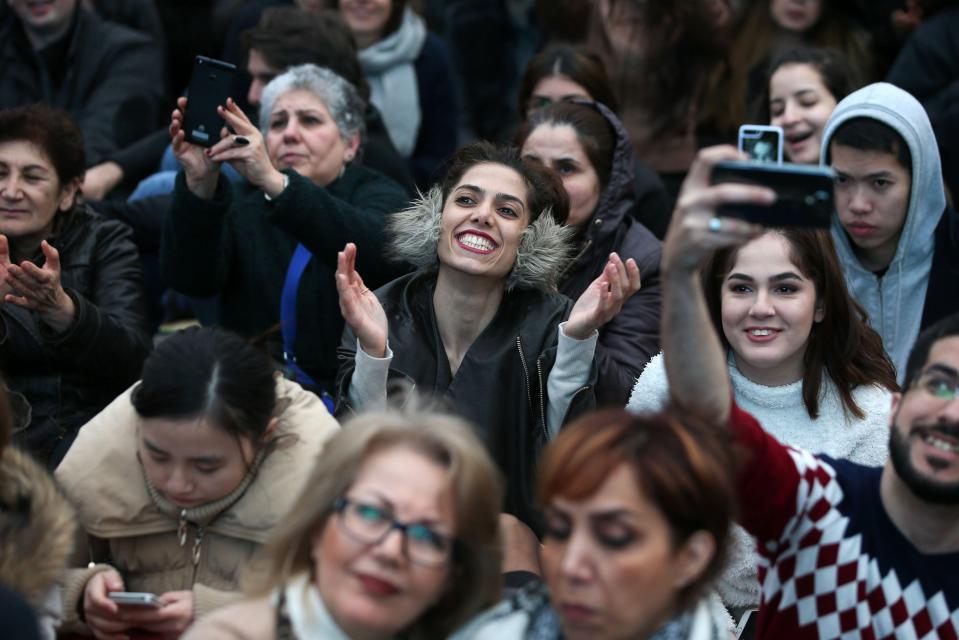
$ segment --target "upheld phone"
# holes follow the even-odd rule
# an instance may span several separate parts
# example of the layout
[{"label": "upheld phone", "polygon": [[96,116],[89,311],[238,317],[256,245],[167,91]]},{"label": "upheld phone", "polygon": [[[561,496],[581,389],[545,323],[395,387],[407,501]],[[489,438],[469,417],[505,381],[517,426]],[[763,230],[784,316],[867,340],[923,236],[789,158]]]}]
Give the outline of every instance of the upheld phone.
[{"label": "upheld phone", "polygon": [[771,227],[810,227],[829,228],[834,206],[834,171],[830,168],[810,165],[788,164],[774,164],[750,161],[723,161],[715,166],[712,175],[712,184],[728,182],[768,187],[777,193],[777,201],[770,205],[738,204],[720,206],[718,215],[736,217]]},{"label": "upheld phone", "polygon": [[187,96],[188,102],[183,121],[183,128],[186,140],[194,144],[206,147],[211,147],[220,140],[220,132],[225,123],[216,110],[218,106],[225,105],[230,92],[232,80],[236,70],[235,65],[203,56],[196,56]]},{"label": "upheld phone", "polygon": [[783,154],[783,131],[781,127],[764,125],[746,124],[740,126],[738,136],[738,143],[739,149],[748,155],[752,161],[782,164]]},{"label": "upheld phone", "polygon": [[158,596],[152,593],[144,592],[109,592],[107,597],[119,605],[126,606],[157,608],[161,608],[163,603]]}]

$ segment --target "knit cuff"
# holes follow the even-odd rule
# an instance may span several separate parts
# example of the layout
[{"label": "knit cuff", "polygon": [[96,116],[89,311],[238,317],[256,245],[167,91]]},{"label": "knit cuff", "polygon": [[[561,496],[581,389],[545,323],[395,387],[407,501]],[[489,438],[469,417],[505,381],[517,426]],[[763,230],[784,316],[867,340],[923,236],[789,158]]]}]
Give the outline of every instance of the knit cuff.
[{"label": "knit cuff", "polygon": [[89,580],[98,573],[116,569],[108,564],[93,564],[85,569],[70,569],[65,572],[62,581],[63,622],[61,632],[88,633],[83,616],[83,601],[85,588]]}]

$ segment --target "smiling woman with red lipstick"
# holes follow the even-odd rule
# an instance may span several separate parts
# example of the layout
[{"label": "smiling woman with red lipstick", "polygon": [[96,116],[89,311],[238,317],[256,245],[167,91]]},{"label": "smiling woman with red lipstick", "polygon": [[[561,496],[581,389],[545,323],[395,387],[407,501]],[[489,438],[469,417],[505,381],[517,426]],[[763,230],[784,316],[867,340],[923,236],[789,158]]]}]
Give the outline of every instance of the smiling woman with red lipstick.
[{"label": "smiling woman with red lipstick", "polygon": [[516,149],[477,142],[456,152],[444,179],[407,211],[392,215],[389,229],[394,253],[420,269],[371,293],[354,267],[357,251],[351,244],[341,253],[337,277],[341,308],[348,327],[342,346],[343,358],[337,385],[339,409],[381,407],[387,402],[387,377],[399,378],[443,397],[457,412],[475,424],[507,479],[506,510],[538,529],[531,502],[532,472],[541,447],[558,431],[568,415],[593,404],[593,355],[599,328],[619,312],[625,300],[639,288],[639,272],[634,260],[623,261],[614,253],[575,304],[554,291],[568,252],[570,230],[557,222],[565,221],[570,202],[558,177],[540,163],[520,158]]},{"label": "smiling woman with red lipstick", "polygon": [[704,593],[721,568],[735,503],[732,457],[724,442],[708,429],[665,413],[638,417],[619,409],[590,414],[567,427],[544,452],[536,492],[545,514],[546,527],[541,554],[545,583],[533,583],[465,628],[453,640],[721,640],[727,637],[723,607],[704,598]]},{"label": "smiling woman with red lipstick", "polygon": [[458,418],[408,409],[403,412],[363,414],[330,441],[291,511],[265,548],[263,577],[251,583],[251,599],[213,614],[191,629],[184,640],[340,640],[435,639],[447,637],[453,630],[500,597],[500,557],[498,517],[502,489],[495,466],[468,426]]},{"label": "smiling woman with red lipstick", "polygon": [[[718,251],[707,261],[703,271],[704,288],[715,324],[728,349],[729,370],[737,404],[762,417],[765,425],[781,442],[826,455],[850,458],[863,464],[882,465],[887,457],[888,423],[892,392],[897,389],[894,373],[877,333],[867,325],[863,310],[849,295],[830,235],[823,230],[771,229],[741,247]],[[722,597],[735,614],[759,604],[759,593],[755,575],[756,555],[742,528],[734,536],[740,547],[718,587]],[[628,408],[634,412],[655,411],[665,406],[669,393],[661,354],[652,360],[635,386]],[[702,241],[689,240],[691,253],[701,251]]]}]

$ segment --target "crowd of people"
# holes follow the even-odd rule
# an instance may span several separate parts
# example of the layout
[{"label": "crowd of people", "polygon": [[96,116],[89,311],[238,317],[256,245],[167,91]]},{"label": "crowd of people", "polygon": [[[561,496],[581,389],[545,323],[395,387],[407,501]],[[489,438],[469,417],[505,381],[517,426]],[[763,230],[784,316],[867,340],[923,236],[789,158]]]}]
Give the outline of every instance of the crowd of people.
[{"label": "crowd of people", "polygon": [[[575,0],[567,2],[436,0],[125,0],[0,0],[0,636],[29,639],[384,639],[651,640],[959,638],[959,220],[950,203],[959,183],[951,132],[958,131],[959,3],[948,0]],[[773,187],[712,181],[718,164],[748,159],[735,145],[742,123],[778,127],[785,162],[823,168],[834,178],[830,227],[764,226],[735,212],[778,205]],[[185,87],[196,54],[236,64],[228,96],[215,109],[224,126],[204,147],[185,123],[203,101]]]}]

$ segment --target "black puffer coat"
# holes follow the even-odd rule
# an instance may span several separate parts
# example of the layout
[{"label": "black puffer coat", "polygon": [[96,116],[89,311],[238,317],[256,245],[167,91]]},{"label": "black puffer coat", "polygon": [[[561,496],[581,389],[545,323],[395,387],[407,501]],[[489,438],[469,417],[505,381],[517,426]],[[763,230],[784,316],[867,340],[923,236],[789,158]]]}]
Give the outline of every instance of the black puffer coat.
[{"label": "black puffer coat", "polygon": [[[121,223],[104,219],[81,206],[64,215],[60,228],[47,240],[59,251],[61,266],[61,284],[74,303],[76,310],[74,321],[64,333],[55,333],[41,321],[36,313],[10,303],[0,304],[0,368],[11,390],[24,396],[30,406],[30,414],[15,434],[18,443],[53,469],[75,438],[78,429],[138,378],[151,344],[146,329],[141,269],[131,230]],[[42,266],[43,256],[39,253],[32,261]]]},{"label": "black puffer coat", "polygon": [[614,114],[603,105],[596,105],[614,128],[617,138],[611,175],[592,216],[584,226],[578,239],[581,244],[578,253],[561,279],[560,292],[575,301],[603,270],[611,252],[617,252],[623,261],[633,257],[640,268],[642,289],[625,303],[620,313],[601,329],[595,357],[599,372],[597,387],[597,400],[600,405],[625,406],[635,382],[650,358],[660,351],[659,326],[661,302],[659,271],[661,244],[651,232],[633,217],[632,211],[636,204],[634,196],[633,151],[622,124]]},{"label": "black puffer coat", "polygon": [[[408,380],[422,394],[435,394],[450,404],[450,409],[473,424],[506,478],[506,510],[537,529],[537,519],[533,510],[533,491],[537,458],[548,440],[546,421],[547,380],[556,358],[558,325],[567,318],[573,303],[562,296],[519,287],[505,293],[495,317],[469,348],[456,373],[452,375],[437,325],[432,301],[436,284],[436,270],[427,268],[402,277],[376,291],[389,321],[389,344],[393,354],[389,378]],[[337,375],[338,407],[346,406],[355,362],[356,336],[346,327],[340,351],[341,365]],[[592,408],[594,400],[591,380],[573,397],[566,419]]]}]

